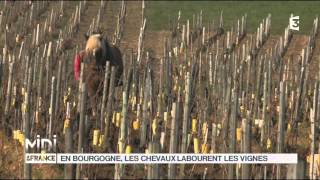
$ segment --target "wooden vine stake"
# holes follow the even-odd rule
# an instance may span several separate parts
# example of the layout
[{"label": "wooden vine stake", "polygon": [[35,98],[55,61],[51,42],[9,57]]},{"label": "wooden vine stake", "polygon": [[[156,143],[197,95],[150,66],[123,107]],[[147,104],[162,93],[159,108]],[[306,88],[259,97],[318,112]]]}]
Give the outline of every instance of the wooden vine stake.
[{"label": "wooden vine stake", "polygon": [[[70,104],[71,103],[67,102],[67,113],[64,126],[65,142],[65,153],[72,153],[73,151],[73,136],[72,123],[70,116]],[[74,179],[75,177],[75,165],[73,164],[65,164],[64,171],[64,178],[67,179]]]},{"label": "wooden vine stake", "polygon": [[[84,123],[85,119],[86,101],[86,94],[87,92],[86,83],[82,83],[81,92],[80,110],[80,114],[79,131],[78,148],[78,153],[82,153],[84,140],[85,122]],[[76,173],[76,179],[79,179],[81,176],[81,165],[79,164],[77,164]]]},{"label": "wooden vine stake", "polygon": [[[190,108],[191,90],[191,86],[192,88],[191,81],[191,76],[189,72],[187,72],[185,90],[185,100],[183,112],[183,116],[182,131],[182,136],[181,149],[181,153],[187,153],[187,148],[188,134],[188,130],[190,118]],[[185,166],[186,165],[182,164],[180,166],[180,177],[183,177],[184,175],[184,170]]]},{"label": "wooden vine stake", "polygon": [[[175,103],[173,103],[172,108],[172,116],[170,136],[170,146],[169,153],[177,153],[178,137],[178,131],[177,127],[178,115],[179,109],[176,108],[179,108],[179,104]],[[177,168],[175,164],[169,164],[168,167],[168,178],[171,179],[175,179],[176,177],[176,172]]]},{"label": "wooden vine stake", "polygon": [[[285,105],[285,82],[280,81],[280,103],[279,116],[278,133],[277,149],[277,153],[283,153],[284,147],[284,130],[285,110],[286,112]],[[277,179],[281,179],[281,165],[277,165],[277,170],[276,177]]]},{"label": "wooden vine stake", "polygon": [[315,156],[316,144],[315,145],[318,132],[318,123],[320,122],[317,122],[318,117],[318,104],[319,86],[319,81],[317,81],[315,85],[313,101],[313,107],[310,112],[311,128],[311,146],[310,153],[311,151],[310,162],[310,167],[309,169],[310,173],[309,177],[312,179],[317,179],[317,175],[318,177],[319,175],[318,169],[317,171],[319,160],[315,161],[315,158],[319,156]]},{"label": "wooden vine stake", "polygon": [[104,136],[105,140],[103,149],[106,151],[108,147],[110,152],[111,150],[110,138],[109,136],[110,130],[111,126],[110,128],[111,123],[110,123],[112,116],[114,106],[113,108],[113,106],[115,89],[115,77],[116,71],[117,69],[113,66],[112,65],[111,70],[110,87],[107,104],[106,109],[105,125],[104,132]]},{"label": "wooden vine stake", "polygon": [[[24,135],[25,139],[28,138],[30,138],[30,130],[31,112],[31,102],[30,104],[31,96],[31,87],[32,81],[31,83],[32,75],[32,69],[31,66],[28,70],[28,78],[27,87],[27,91],[25,95],[25,105],[26,109],[24,121]],[[32,177],[32,168],[31,164],[24,163],[24,176],[22,176],[26,179],[31,179]],[[26,155],[26,153],[29,153],[29,149],[24,148],[26,149],[24,151]]]},{"label": "wooden vine stake", "polygon": [[[232,107],[231,114],[230,127],[229,131],[230,137],[230,142],[229,153],[235,153],[236,149],[236,121],[238,109],[238,94],[236,90],[234,88],[232,91],[232,104],[230,104]],[[234,179],[235,177],[235,166],[234,164],[230,164],[229,166],[228,164],[228,179]]]}]

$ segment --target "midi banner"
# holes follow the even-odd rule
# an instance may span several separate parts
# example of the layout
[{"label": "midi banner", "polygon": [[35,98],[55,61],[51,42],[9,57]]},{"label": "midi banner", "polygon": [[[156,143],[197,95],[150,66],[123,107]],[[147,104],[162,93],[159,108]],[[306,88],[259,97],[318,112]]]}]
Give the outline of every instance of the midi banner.
[{"label": "midi banner", "polygon": [[25,153],[25,163],[38,164],[240,164],[297,164],[297,153],[275,153],[247,154],[243,153],[209,154],[170,154],[166,153],[156,154],[119,154],[97,153]]}]

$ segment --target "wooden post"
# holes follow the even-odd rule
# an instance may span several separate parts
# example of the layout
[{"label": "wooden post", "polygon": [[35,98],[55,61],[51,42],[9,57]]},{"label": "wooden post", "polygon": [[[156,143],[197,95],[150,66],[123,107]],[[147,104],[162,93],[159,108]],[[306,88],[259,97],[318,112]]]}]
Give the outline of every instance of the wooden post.
[{"label": "wooden post", "polygon": [[139,87],[138,82],[139,84],[138,80],[139,76],[138,75],[138,69],[136,64],[136,60],[135,62],[133,55],[134,56],[132,51],[131,54],[132,70],[133,74],[132,75],[132,88],[131,95],[133,99],[134,97],[134,101],[132,105],[132,111],[133,111],[137,110],[138,98],[138,91]]},{"label": "wooden post", "polygon": [[260,98],[259,98],[261,86],[261,82],[263,71],[264,63],[264,59],[262,58],[260,58],[258,74],[257,75],[256,87],[255,96],[256,96],[254,104],[254,119],[257,118],[258,109],[260,102]]},{"label": "wooden post", "polygon": [[[182,132],[182,136],[181,149],[181,153],[187,153],[187,147],[188,133],[190,117],[190,109],[191,91],[191,86],[192,88],[191,81],[191,76],[189,72],[187,72],[186,82],[185,89],[185,96],[184,111],[183,115]],[[185,166],[186,165],[182,164],[180,166],[180,177],[183,177],[184,175],[184,170]]]},{"label": "wooden post", "polygon": [[35,44],[37,47],[39,44],[39,35],[40,25],[38,24],[37,23],[36,35],[35,39],[36,37]]},{"label": "wooden post", "polygon": [[11,63],[11,57],[9,54],[9,74],[8,79],[7,92],[6,96],[5,111],[5,119],[2,120],[2,125],[6,132],[8,132],[6,127],[7,119],[6,119],[9,112],[10,105],[11,99],[12,89],[13,73],[13,68],[14,62],[12,61]]},{"label": "wooden post", "polygon": [[[124,91],[123,94],[123,98],[122,113],[122,117],[120,129],[120,137],[118,141],[119,149],[119,153],[121,154],[125,152],[125,148],[127,136],[128,122],[127,123],[128,115],[128,91]],[[124,165],[122,164],[120,164],[120,172],[119,176],[120,178],[123,177],[124,173]]]},{"label": "wooden post", "polygon": [[45,91],[45,95],[48,95],[49,91],[49,89],[47,88],[49,88],[51,73],[51,58],[52,46],[52,42],[49,42],[47,53],[46,62],[46,79],[45,84],[46,84],[45,88],[46,86]]},{"label": "wooden post", "polygon": [[141,16],[142,20],[141,18],[142,25],[145,18],[145,4],[144,0],[142,0],[142,5],[141,3],[142,7],[141,12]]},{"label": "wooden post", "polygon": [[60,100],[61,83],[62,69],[62,64],[61,59],[58,64],[58,73],[57,78],[56,89],[55,100],[55,104],[54,111],[52,111],[54,114],[55,119],[58,116]]},{"label": "wooden post", "polygon": [[[70,104],[71,103],[67,102],[67,114],[65,122],[67,124],[65,128],[65,153],[72,153],[73,151],[73,127],[73,123],[70,119]],[[73,164],[65,164],[64,167],[64,179],[74,179],[75,177],[75,165]]]},{"label": "wooden post", "polygon": [[55,90],[56,80],[55,76],[52,77],[51,92],[50,103],[49,114],[50,118],[49,123],[49,130],[48,132],[50,140],[52,136],[52,130],[54,118],[55,118],[54,113],[55,112],[54,109],[55,96],[56,92]]},{"label": "wooden post", "polygon": [[107,61],[106,66],[104,79],[103,90],[103,95],[101,104],[100,119],[100,124],[101,122],[100,127],[102,133],[104,130],[104,117],[106,100],[107,98],[108,88],[109,82],[108,84],[110,69],[110,63],[111,62]]},{"label": "wooden post", "polygon": [[212,132],[211,147],[211,153],[216,153],[217,148],[216,147],[217,130],[217,125],[216,123],[212,123]]},{"label": "wooden post", "polygon": [[[152,169],[152,165],[150,164],[148,164],[147,167],[147,179],[152,179],[153,173]],[[148,152],[149,153],[153,153],[153,150],[152,141],[150,141],[147,146]]]},{"label": "wooden post", "polygon": [[219,24],[219,28],[223,28],[223,11],[221,11],[220,16]]},{"label": "wooden post", "polygon": [[[146,75],[145,84],[143,99],[142,116],[141,128],[140,135],[140,146],[141,148],[145,146],[147,142],[147,133],[148,121],[150,117],[149,116],[148,109],[148,104],[150,96],[149,96],[150,94],[148,93],[150,88],[148,81],[148,78],[152,78],[150,76]],[[146,71],[150,70],[149,69],[148,67]]]},{"label": "wooden post", "polygon": [[33,64],[33,78],[32,82],[34,83],[31,85],[35,87],[37,83],[36,78],[37,78],[37,74],[39,66],[40,49],[38,46],[35,54],[35,57],[32,59],[34,59]]},{"label": "wooden post", "polygon": [[[24,123],[24,131],[25,139],[30,138],[30,130],[31,112],[31,102],[30,104],[31,98],[31,88],[32,80],[31,82],[32,76],[32,69],[33,68],[29,67],[28,72],[27,93],[26,91],[25,98],[25,105],[26,109]],[[32,177],[32,168],[31,164],[28,164],[24,163],[24,179],[31,179]],[[24,152],[25,154],[30,152],[29,149],[27,151],[26,147]]]},{"label": "wooden post", "polygon": [[245,92],[250,93],[251,89],[250,91],[250,83],[251,77],[250,79],[251,75],[251,68],[252,56],[248,56],[247,63],[247,72],[246,83],[246,87]]},{"label": "wooden post", "polygon": [[65,89],[67,89],[68,85],[69,87],[68,82],[69,84],[68,79],[68,71],[69,61],[65,60],[67,59],[65,58],[68,57],[69,54],[67,52],[67,57],[63,52],[62,56],[63,62],[63,66],[62,64],[63,68],[62,73],[63,82],[62,80],[63,84],[61,85],[60,85],[62,90]]},{"label": "wooden post", "polygon": [[[284,130],[285,110],[285,82],[280,81],[280,105],[279,116],[278,133],[277,151],[277,153],[283,153],[284,147]],[[277,179],[281,179],[281,165],[277,165]]]},{"label": "wooden post", "polygon": [[[249,120],[247,119],[243,119],[242,122],[242,153],[250,153],[250,129]],[[240,165],[242,166],[241,178],[244,179],[250,179],[251,171],[251,165],[249,164],[244,164]]]},{"label": "wooden post", "polygon": [[59,12],[62,17],[64,13],[64,1],[60,1],[61,3],[60,4],[60,8]]},{"label": "wooden post", "polygon": [[297,98],[294,114],[293,124],[292,127],[294,132],[297,132],[297,123],[299,122],[297,122],[300,118],[301,111],[300,110],[302,98],[302,92],[304,91],[303,86],[305,78],[305,69],[304,64],[301,69],[300,77],[298,86],[297,93],[298,93]]},{"label": "wooden post", "polygon": [[83,63],[81,63],[80,77],[79,80],[79,86],[78,93],[79,91],[78,98],[77,112],[80,112],[80,105],[81,97],[81,93],[82,89],[81,91],[83,80],[84,82],[83,78],[84,80],[84,76],[83,73],[84,75],[85,64]]},{"label": "wooden post", "polygon": [[[231,79],[232,78],[228,77],[228,82],[225,82],[225,85],[222,87],[225,92],[225,94],[223,97],[224,100],[222,101],[223,105],[223,114],[224,118],[222,124],[222,137],[225,139],[229,138],[226,136],[229,134],[228,131],[230,122],[230,114],[232,107],[233,106],[229,106],[232,104],[231,91],[232,91],[231,86]],[[225,141],[224,143],[224,146],[222,146],[223,150],[227,151],[226,146],[227,145]],[[223,76],[227,76],[226,73],[226,70],[224,70],[225,72],[223,72]],[[225,66],[224,68],[226,68]]]},{"label": "wooden post", "polygon": [[104,152],[108,147],[109,149],[111,148],[110,141],[109,133],[110,129],[110,121],[112,116],[113,110],[114,97],[115,89],[115,79],[116,71],[117,71],[116,67],[112,66],[111,69],[111,75],[109,88],[109,92],[106,111],[105,129],[104,134],[105,139],[104,148],[103,146]]},{"label": "wooden post", "polygon": [[39,62],[40,60],[39,64],[40,68],[39,66],[39,75],[38,73],[39,79],[38,86],[37,88],[38,98],[42,97],[42,95],[43,89],[42,91],[43,86],[42,88],[43,82],[43,64],[45,59],[42,57],[40,57]]},{"label": "wooden post", "polygon": [[89,137],[90,133],[90,130],[92,126],[92,121],[90,121],[89,116],[90,115],[85,114],[84,123],[84,129],[83,138],[84,136],[83,141],[82,152],[90,150],[89,149],[89,138],[86,138]]},{"label": "wooden post", "polygon": [[[169,153],[177,153],[178,137],[178,127],[177,129],[178,121],[178,115],[179,109],[176,108],[179,108],[179,104],[175,103],[173,103],[172,108],[172,119],[171,123],[170,140],[170,146]],[[175,164],[169,164],[168,167],[168,179],[176,179],[176,171],[177,169]]]},{"label": "wooden post", "polygon": [[[318,134],[317,130],[318,130],[318,122],[317,123],[318,116],[317,118],[318,110],[318,101],[319,85],[319,81],[317,81],[315,85],[313,101],[313,107],[310,111],[311,129],[311,145],[310,149],[311,155],[311,161],[310,178],[312,179],[316,179],[316,177],[317,173],[313,171],[317,168],[314,167],[315,165],[315,158],[314,156],[316,148],[316,139]],[[317,167],[317,165],[315,166]]]},{"label": "wooden post", "polygon": [[262,116],[263,124],[261,130],[261,134],[260,143],[262,147],[263,145],[265,140],[266,128],[266,124],[268,124],[267,117],[267,104],[268,100],[266,99],[268,99],[267,94],[268,92],[267,91],[268,85],[267,72],[264,73],[264,77],[263,94],[263,109]]},{"label": "wooden post", "polygon": [[[161,165],[157,164],[153,164],[152,167],[152,179],[160,179],[160,171],[159,166]],[[152,144],[152,153],[159,153],[160,151],[160,143],[156,141],[153,141]]]},{"label": "wooden post", "polygon": [[[86,101],[86,95],[87,91],[86,87],[86,83],[82,83],[81,92],[80,110],[80,114],[79,131],[78,148],[78,153],[81,153],[83,148],[84,136],[85,124],[84,124],[85,119]],[[77,164],[76,173],[76,179],[79,179],[81,176],[81,172],[80,174],[81,169],[80,168],[80,164]]]},{"label": "wooden post", "polygon": [[[230,135],[230,142],[229,140],[230,145],[229,149],[229,153],[235,153],[236,149],[236,123],[238,108],[238,93],[236,89],[233,89],[232,92],[232,101],[233,103],[229,105],[232,106],[232,110],[230,122],[230,127],[229,131]],[[235,164],[229,164],[228,167],[228,179],[234,179],[235,177]]]},{"label": "wooden post", "polygon": [[33,13],[34,8],[34,4],[32,3],[30,12],[29,25],[30,27],[32,25]]},{"label": "wooden post", "polygon": [[188,48],[190,44],[190,23],[188,18],[187,23],[187,27],[186,40],[187,41],[186,44]]}]

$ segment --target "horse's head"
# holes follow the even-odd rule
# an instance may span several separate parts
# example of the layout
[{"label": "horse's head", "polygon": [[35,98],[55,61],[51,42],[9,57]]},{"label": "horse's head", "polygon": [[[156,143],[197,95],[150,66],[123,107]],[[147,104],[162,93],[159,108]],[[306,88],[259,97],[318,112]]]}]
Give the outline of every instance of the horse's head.
[{"label": "horse's head", "polygon": [[105,59],[106,57],[107,49],[106,44],[106,40],[101,33],[96,33],[98,34],[93,34],[89,36],[85,34],[86,42],[85,50],[87,54],[92,54],[99,59]]},{"label": "horse's head", "polygon": [[107,51],[107,44],[106,40],[101,33],[95,33],[89,36],[85,34],[86,43],[85,50],[79,52],[76,56],[74,60],[74,67],[75,79],[78,80],[80,74],[81,66],[81,62],[83,62],[87,64],[95,65],[96,66],[100,66],[104,64],[104,60],[106,59]]}]

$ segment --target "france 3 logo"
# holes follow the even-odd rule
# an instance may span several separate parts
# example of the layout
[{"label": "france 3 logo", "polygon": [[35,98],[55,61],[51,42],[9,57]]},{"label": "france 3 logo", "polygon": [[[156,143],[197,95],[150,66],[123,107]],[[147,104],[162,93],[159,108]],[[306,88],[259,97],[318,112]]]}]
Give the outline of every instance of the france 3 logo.
[{"label": "france 3 logo", "polygon": [[299,31],[299,16],[295,16],[291,15],[291,17],[289,19],[289,28],[293,30]]}]

